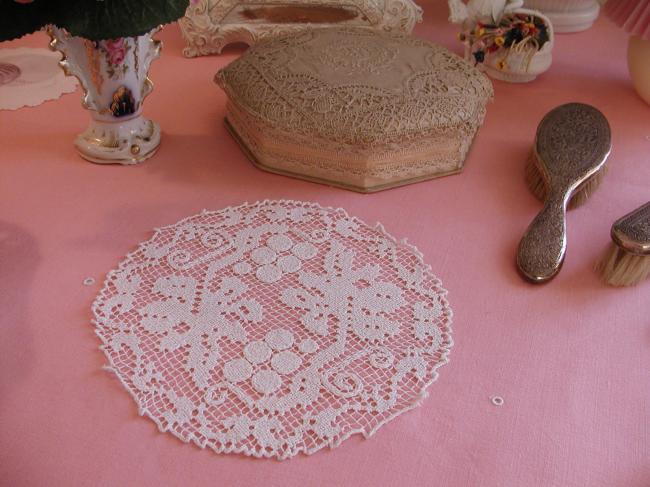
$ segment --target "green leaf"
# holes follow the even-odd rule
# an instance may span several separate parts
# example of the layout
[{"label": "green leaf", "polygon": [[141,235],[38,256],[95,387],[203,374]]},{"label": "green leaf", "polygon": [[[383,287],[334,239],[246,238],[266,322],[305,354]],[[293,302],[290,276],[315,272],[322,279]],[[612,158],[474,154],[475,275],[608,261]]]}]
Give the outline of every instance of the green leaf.
[{"label": "green leaf", "polygon": [[172,22],[183,16],[189,4],[189,0],[36,0],[29,4],[20,4],[10,0],[0,0],[0,40],[12,39],[33,32],[50,23],[66,29],[73,35],[93,40],[100,40],[142,35],[158,26]]},{"label": "green leaf", "polygon": [[183,16],[190,0],[58,0],[66,7],[60,9],[59,17],[55,24],[68,30],[71,34],[93,40],[113,39],[119,37],[136,36],[144,34],[158,26],[172,22]]}]

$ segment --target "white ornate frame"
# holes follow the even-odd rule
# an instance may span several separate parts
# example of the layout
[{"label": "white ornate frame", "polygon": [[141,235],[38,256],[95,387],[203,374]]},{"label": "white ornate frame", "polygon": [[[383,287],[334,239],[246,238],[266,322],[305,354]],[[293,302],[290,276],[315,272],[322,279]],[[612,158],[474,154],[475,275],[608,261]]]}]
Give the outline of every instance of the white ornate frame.
[{"label": "white ornate frame", "polygon": [[[261,40],[301,32],[307,29],[347,25],[379,29],[386,32],[396,32],[410,34],[415,24],[422,20],[422,9],[411,0],[231,0],[199,0],[189,6],[184,17],[178,21],[187,44],[182,53],[187,57],[192,57],[217,53],[230,43],[242,42],[250,46]],[[263,8],[273,7],[326,8],[355,9],[358,13],[354,22],[330,23],[326,22],[312,23],[301,22],[298,17],[296,21],[270,22],[256,22],[243,20],[235,22],[228,21],[226,17],[239,7]]]}]

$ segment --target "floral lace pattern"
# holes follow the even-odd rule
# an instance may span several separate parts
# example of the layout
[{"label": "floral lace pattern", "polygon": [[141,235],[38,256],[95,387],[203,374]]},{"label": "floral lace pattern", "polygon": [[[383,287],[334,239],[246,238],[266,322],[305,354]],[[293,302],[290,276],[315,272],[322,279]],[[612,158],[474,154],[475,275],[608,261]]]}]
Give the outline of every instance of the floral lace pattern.
[{"label": "floral lace pattern", "polygon": [[356,73],[363,73],[376,75],[391,68],[392,63],[398,54],[398,49],[391,46],[385,46],[378,43],[361,43],[356,39],[336,39],[321,47],[319,55],[323,64],[329,69],[352,75]]},{"label": "floral lace pattern", "polygon": [[161,430],[219,452],[237,452],[258,457],[287,458],[301,452],[310,454],[325,446],[335,447],[353,433],[371,434],[395,416],[417,405],[447,359],[451,344],[451,313],[444,290],[416,249],[396,241],[379,226],[372,228],[340,209],[327,209],[311,203],[288,201],[268,201],[196,215],[159,230],[110,273],[93,306],[97,334],[112,369],[137,402],[140,413],[153,419]]},{"label": "floral lace pattern", "polygon": [[490,81],[469,63],[444,48],[413,37],[394,34],[381,34],[363,29],[337,28],[318,30],[258,45],[217,73],[216,80],[225,90],[230,100],[246,112],[274,127],[292,134],[314,137],[341,145],[384,147],[420,137],[433,129],[451,135],[459,130],[469,141],[483,121],[487,102],[494,96]]}]

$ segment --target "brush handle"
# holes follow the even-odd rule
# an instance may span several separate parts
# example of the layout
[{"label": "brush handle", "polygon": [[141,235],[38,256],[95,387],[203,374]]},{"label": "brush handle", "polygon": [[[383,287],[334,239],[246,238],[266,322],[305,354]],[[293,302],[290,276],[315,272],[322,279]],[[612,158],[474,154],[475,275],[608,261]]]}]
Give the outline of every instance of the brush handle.
[{"label": "brush handle", "polygon": [[564,259],[567,241],[566,234],[566,208],[568,199],[565,194],[552,193],[548,198],[544,207],[529,226],[519,245],[517,259],[517,266],[524,277],[534,283],[543,283],[553,278],[559,271]]}]

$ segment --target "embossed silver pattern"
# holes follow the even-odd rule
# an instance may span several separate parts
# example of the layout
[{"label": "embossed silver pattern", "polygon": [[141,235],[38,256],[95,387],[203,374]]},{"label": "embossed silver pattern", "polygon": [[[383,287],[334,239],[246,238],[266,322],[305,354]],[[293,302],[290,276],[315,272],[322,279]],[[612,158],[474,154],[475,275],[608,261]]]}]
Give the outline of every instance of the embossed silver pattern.
[{"label": "embossed silver pattern", "polygon": [[570,103],[556,108],[547,114],[538,127],[535,144],[536,157],[535,162],[549,190],[544,207],[528,228],[519,245],[516,265],[524,277],[533,283],[541,283],[550,280],[559,272],[565,256],[567,243],[566,230],[566,211],[568,203],[577,190],[594,176],[603,169],[611,148],[611,132],[607,120],[601,112],[592,106],[578,103]]},{"label": "embossed silver pattern", "polygon": [[650,201],[639,208],[629,213],[618,220],[613,224],[611,232],[612,238],[621,248],[630,253],[637,255],[650,255]]}]

